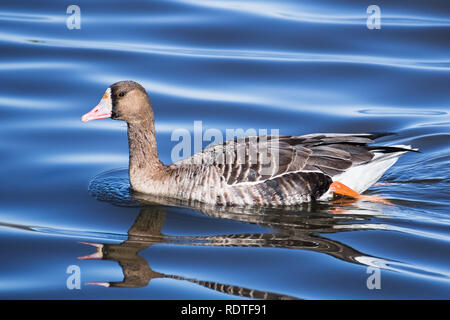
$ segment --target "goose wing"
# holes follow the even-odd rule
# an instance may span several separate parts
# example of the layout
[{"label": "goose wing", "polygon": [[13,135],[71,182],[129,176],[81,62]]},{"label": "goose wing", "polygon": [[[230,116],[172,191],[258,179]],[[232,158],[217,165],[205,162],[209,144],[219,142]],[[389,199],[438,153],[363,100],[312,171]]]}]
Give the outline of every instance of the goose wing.
[{"label": "goose wing", "polygon": [[217,145],[210,146],[189,158],[177,162],[171,165],[173,169],[188,166],[203,167],[214,166],[220,177],[230,185],[239,185],[245,183],[258,183],[265,182],[289,173],[305,173],[312,172],[319,173],[325,176],[332,177],[342,173],[352,166],[370,162],[375,155],[368,144],[375,139],[386,134],[364,134],[313,134],[301,136],[254,136],[229,140]]}]

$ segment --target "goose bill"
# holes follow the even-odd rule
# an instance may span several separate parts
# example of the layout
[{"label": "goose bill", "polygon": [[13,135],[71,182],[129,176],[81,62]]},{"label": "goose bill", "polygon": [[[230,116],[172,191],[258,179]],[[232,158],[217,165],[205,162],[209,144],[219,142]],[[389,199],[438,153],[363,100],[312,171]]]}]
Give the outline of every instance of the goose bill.
[{"label": "goose bill", "polygon": [[91,111],[83,115],[81,119],[84,122],[101,119],[110,118],[112,113],[112,104],[110,94],[110,89],[108,88],[103,97],[98,105],[94,107]]}]

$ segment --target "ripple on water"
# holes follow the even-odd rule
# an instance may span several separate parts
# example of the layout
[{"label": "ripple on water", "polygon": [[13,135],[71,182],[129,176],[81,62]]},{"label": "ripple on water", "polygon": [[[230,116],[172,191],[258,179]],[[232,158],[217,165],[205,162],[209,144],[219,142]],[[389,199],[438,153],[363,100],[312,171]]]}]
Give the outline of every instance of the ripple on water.
[{"label": "ripple on water", "polygon": [[387,116],[432,116],[447,115],[448,113],[444,111],[432,110],[415,109],[399,108],[375,108],[371,109],[363,109],[358,111],[359,113],[364,114],[370,115]]},{"label": "ripple on water", "polygon": [[139,201],[135,200],[131,192],[131,187],[129,183],[128,173],[127,169],[117,169],[98,174],[89,182],[89,193],[98,200],[108,202],[118,206],[131,207],[139,207],[143,205]]}]

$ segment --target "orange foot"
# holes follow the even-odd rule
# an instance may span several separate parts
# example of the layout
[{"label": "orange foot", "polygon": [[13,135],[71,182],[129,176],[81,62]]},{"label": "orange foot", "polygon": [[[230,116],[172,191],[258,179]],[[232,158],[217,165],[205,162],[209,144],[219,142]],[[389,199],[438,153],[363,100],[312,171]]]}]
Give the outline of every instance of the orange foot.
[{"label": "orange foot", "polygon": [[336,181],[337,182],[334,182],[330,185],[329,192],[336,194],[358,199],[381,203],[388,205],[392,205],[389,201],[378,196],[374,195],[369,196],[367,195],[362,195],[353,190],[345,185],[341,183]]}]

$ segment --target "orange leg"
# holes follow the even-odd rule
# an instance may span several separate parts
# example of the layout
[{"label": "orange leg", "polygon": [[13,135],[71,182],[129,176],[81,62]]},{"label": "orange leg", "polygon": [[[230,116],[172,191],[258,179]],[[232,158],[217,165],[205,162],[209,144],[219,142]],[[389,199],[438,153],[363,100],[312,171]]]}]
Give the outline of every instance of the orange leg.
[{"label": "orange leg", "polygon": [[345,196],[357,199],[365,200],[369,201],[382,203],[388,205],[392,205],[389,201],[378,196],[374,195],[369,196],[360,194],[343,184],[339,182],[335,181],[330,185],[329,192],[336,194]]}]

